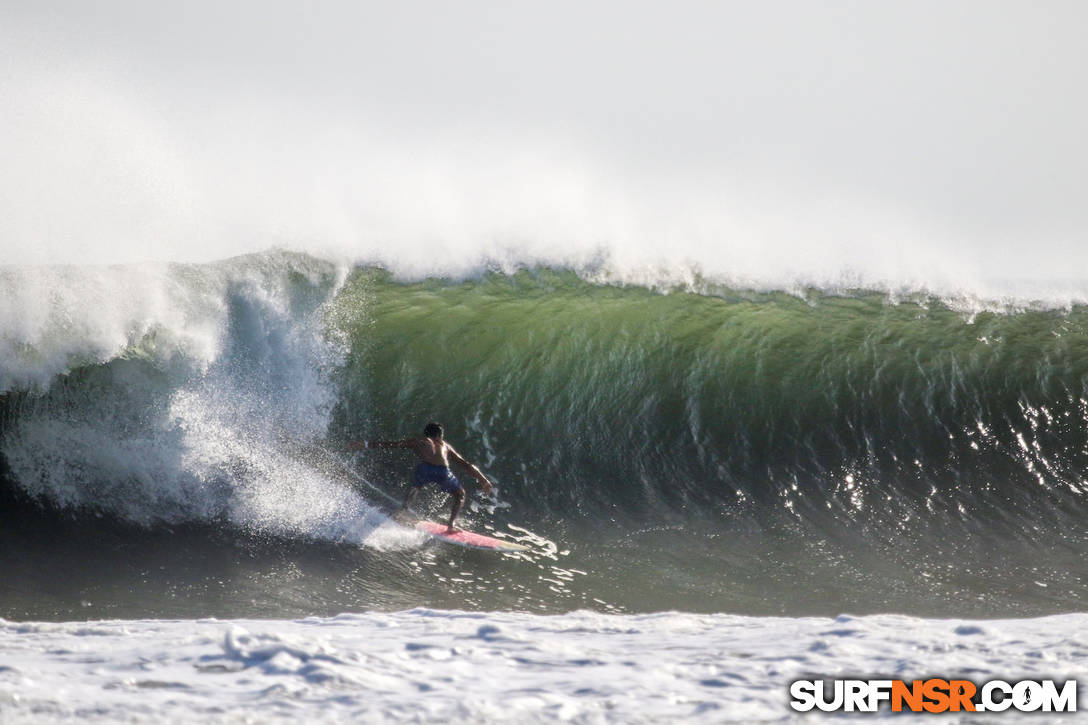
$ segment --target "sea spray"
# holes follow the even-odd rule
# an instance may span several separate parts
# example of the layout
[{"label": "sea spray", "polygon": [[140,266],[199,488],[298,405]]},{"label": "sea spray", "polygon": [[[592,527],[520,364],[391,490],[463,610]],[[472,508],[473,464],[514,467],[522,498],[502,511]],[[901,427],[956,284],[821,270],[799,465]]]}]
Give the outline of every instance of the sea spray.
[{"label": "sea spray", "polygon": [[281,440],[313,441],[323,437],[335,393],[325,380],[341,352],[325,333],[324,311],[344,278],[336,266],[296,255],[270,254],[207,266],[180,265],[8,271],[6,282],[14,288],[15,316],[38,309],[38,317],[5,332],[9,384],[27,386],[8,400],[19,409],[3,436],[2,451],[16,484],[29,495],[60,506],[97,510],[142,524],[222,519],[239,526],[293,535],[343,536],[373,509],[349,487],[332,484],[281,450]]}]

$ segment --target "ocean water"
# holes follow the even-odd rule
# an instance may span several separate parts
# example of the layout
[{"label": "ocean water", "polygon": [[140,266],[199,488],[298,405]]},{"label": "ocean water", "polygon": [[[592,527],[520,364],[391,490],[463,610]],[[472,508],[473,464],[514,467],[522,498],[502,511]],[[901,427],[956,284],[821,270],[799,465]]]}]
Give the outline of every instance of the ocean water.
[{"label": "ocean water", "polygon": [[[270,251],[213,262],[0,267],[0,714],[4,721],[148,719],[505,722],[624,722],[789,720],[787,682],[802,676],[1075,677],[1084,667],[1088,468],[1088,310],[1079,294],[933,288],[918,284],[750,284],[718,275],[623,269],[602,259],[576,264],[501,261],[448,276],[285,251]],[[348,440],[416,436],[428,420],[441,420],[451,441],[498,485],[492,498],[471,493],[463,525],[529,545],[526,553],[499,555],[447,547],[390,521],[414,465],[406,451],[344,452]],[[447,502],[435,494],[419,501],[423,514],[440,518]]]}]

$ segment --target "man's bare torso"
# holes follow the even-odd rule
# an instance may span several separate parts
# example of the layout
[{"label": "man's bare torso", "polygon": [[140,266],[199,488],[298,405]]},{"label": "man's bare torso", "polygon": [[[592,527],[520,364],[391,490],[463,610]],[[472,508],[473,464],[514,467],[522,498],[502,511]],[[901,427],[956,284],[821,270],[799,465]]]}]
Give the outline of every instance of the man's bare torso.
[{"label": "man's bare torso", "polygon": [[451,446],[443,440],[437,440],[425,437],[413,440],[411,448],[423,461],[432,465],[449,467],[449,457],[447,451]]}]

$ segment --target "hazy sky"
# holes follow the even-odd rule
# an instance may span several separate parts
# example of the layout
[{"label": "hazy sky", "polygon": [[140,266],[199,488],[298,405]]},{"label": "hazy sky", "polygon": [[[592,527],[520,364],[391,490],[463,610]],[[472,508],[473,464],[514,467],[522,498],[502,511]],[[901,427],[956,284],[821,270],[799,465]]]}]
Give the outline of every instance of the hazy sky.
[{"label": "hazy sky", "polygon": [[207,258],[283,242],[362,254],[387,242],[450,244],[463,251],[472,236],[568,244],[675,245],[693,260],[715,244],[733,254],[813,255],[847,264],[866,250],[883,249],[886,267],[923,257],[919,275],[946,258],[985,274],[1082,275],[1069,260],[1088,261],[1088,205],[1085,198],[1088,115],[1088,5],[1081,2],[464,2],[5,2],[0,7],[0,169],[0,254],[14,262],[154,257]]}]

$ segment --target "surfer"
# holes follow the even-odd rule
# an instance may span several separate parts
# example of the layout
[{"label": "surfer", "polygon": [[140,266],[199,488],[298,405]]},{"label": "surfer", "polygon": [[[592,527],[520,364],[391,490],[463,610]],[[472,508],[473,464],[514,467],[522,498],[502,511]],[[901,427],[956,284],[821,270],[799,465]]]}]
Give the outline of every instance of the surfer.
[{"label": "surfer", "polygon": [[400,511],[407,508],[424,485],[434,483],[453,498],[447,533],[454,533],[458,531],[454,526],[454,522],[464,502],[465,489],[451,471],[449,463],[451,459],[465,468],[480,484],[485,495],[492,491],[492,484],[476,466],[464,458],[445,440],[443,427],[439,423],[431,422],[424,427],[424,437],[390,441],[355,441],[346,445],[349,451],[374,448],[409,448],[422,460],[415,470],[415,481],[410,487]]}]

